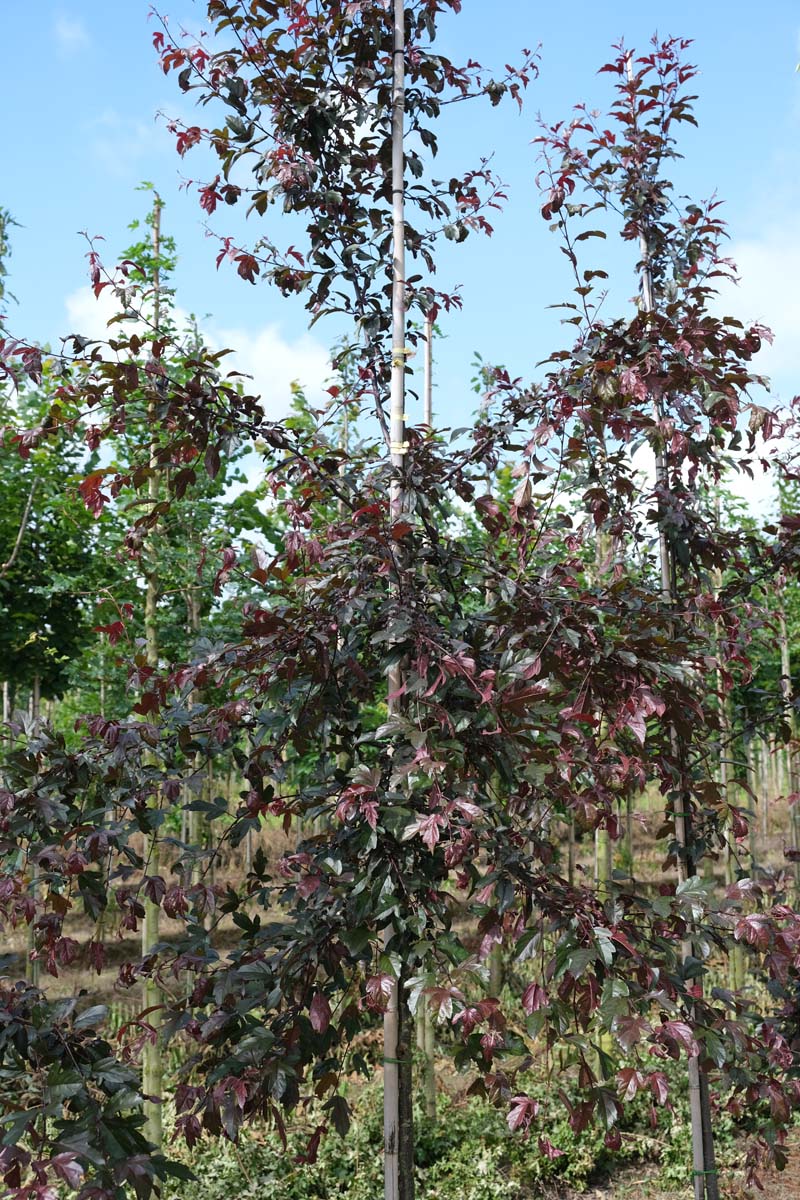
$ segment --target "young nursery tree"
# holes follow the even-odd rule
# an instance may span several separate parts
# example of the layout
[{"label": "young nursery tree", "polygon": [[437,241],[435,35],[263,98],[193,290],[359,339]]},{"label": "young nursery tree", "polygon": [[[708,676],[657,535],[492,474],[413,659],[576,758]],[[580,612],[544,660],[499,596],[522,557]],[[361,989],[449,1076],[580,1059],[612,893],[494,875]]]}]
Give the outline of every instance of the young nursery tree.
[{"label": "young nursery tree", "polygon": [[[525,1079],[537,1048],[564,1051],[565,1099],[575,1131],[598,1119],[613,1150],[625,1105],[640,1091],[662,1106],[670,1097],[663,1059],[685,1057],[696,1080],[713,1075],[717,1103],[735,1114],[747,1105],[764,1119],[749,1162],[783,1159],[782,1140],[798,1090],[778,1016],[704,983],[733,940],[746,945],[765,974],[784,984],[795,967],[799,918],[778,893],[771,908],[748,909],[759,886],[739,879],[719,906],[694,871],[738,819],[708,767],[717,737],[718,670],[748,669],[748,642],[759,621],[752,575],[798,569],[793,525],[768,554],[746,533],[709,526],[697,502],[697,479],[717,476],[733,451],[770,435],[770,417],[747,398],[759,333],[709,311],[722,231],[713,207],[676,210],[665,175],[680,124],[691,117],[683,43],[666,41],[633,63],[621,48],[609,66],[617,93],[606,121],[587,114],[545,131],[548,221],[554,221],[576,276],[575,343],[554,356],[541,386],[487,368],[485,406],[466,439],[447,443],[407,424],[402,398],[413,311],[433,317],[454,300],[405,270],[404,256],[433,272],[436,232],[463,242],[499,195],[486,167],[443,186],[427,181],[435,118],[449,99],[518,97],[532,64],[495,81],[473,63],[462,70],[432,49],[437,17],[459,0],[208,3],[216,48],[156,41],[163,62],[204,104],[233,110],[220,128],[174,126],[181,153],[205,140],[220,158],[220,174],[199,192],[205,211],[246,196],[262,216],[277,202],[292,213],[293,246],[221,247],[247,281],[266,275],[284,294],[302,293],[314,318],[333,312],[354,322],[347,354],[356,370],[338,400],[369,412],[384,440],[343,448],[323,423],[271,424],[202,347],[169,364],[161,331],[115,338],[112,356],[74,345],[57,421],[28,435],[33,444],[81,423],[87,405],[106,408],[97,436],[108,437],[144,388],[160,441],[143,462],[95,471],[81,490],[96,511],[127,486],[147,490],[157,465],[164,488],[135,523],[133,546],[145,544],[201,460],[213,475],[219,448],[236,438],[260,440],[272,501],[285,523],[280,543],[251,566],[225,546],[214,590],[247,589],[241,633],[181,664],[136,662],[140,720],[89,719],[77,752],[43,729],[10,757],[0,813],[4,920],[32,922],[41,959],[54,972],[76,955],[63,920],[76,905],[96,914],[113,891],[124,930],[136,930],[150,900],[178,922],[180,932],[120,968],[118,986],[163,985],[164,1007],[132,1021],[123,1057],[157,1038],[188,1044],[175,1097],[178,1132],[192,1145],[205,1133],[234,1139],[244,1121],[269,1120],[281,1138],[293,1113],[310,1113],[309,1161],[330,1127],[344,1135],[351,1115],[342,1074],[371,1069],[363,1035],[383,1020],[387,1197],[414,1194],[406,1011],[423,996],[450,1036],[442,1046],[507,1113],[510,1129],[538,1135],[538,1153],[558,1158]],[[160,1154],[148,1158],[137,1081],[97,1028],[103,1017],[21,984],[4,988],[0,1041],[10,1129],[0,1154],[6,1182],[28,1200],[59,1179],[96,1198],[133,1186],[142,1197],[171,1167]],[[174,845],[170,875],[151,872],[140,839],[158,836],[160,799],[178,803],[193,754],[233,757],[246,783],[220,838],[236,846],[269,815],[312,831],[274,867],[258,853],[244,882],[212,886],[198,845]],[[664,877],[656,893],[626,875],[596,888],[562,869],[559,826],[619,834],[618,811],[651,783],[667,807]],[[635,313],[602,321],[593,298],[599,269],[579,270],[578,248],[616,223],[623,242],[642,245],[643,301]],[[503,997],[490,994],[486,961],[503,943],[516,969]],[[703,1114],[693,1178],[697,1197],[716,1195]],[[747,617],[720,611],[711,574],[722,566]],[[628,552],[603,573],[591,570],[598,530]],[[630,458],[635,444],[650,445],[659,470],[642,489]],[[32,897],[18,866],[20,851],[36,860],[46,887]],[[454,505],[483,538],[464,537],[449,519]],[[4,360],[32,361],[29,347],[3,343]],[[223,919],[239,934],[227,949],[217,939]],[[115,286],[92,258],[95,287]],[[287,789],[287,759],[305,765]]]}]

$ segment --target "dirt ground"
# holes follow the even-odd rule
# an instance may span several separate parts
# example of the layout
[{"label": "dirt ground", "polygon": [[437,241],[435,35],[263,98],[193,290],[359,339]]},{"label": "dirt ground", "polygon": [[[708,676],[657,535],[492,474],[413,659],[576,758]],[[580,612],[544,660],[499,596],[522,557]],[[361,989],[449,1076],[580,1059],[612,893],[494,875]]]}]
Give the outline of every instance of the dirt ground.
[{"label": "dirt ground", "polygon": [[[603,1184],[589,1189],[580,1195],[580,1200],[692,1200],[693,1195],[691,1189],[667,1191],[660,1190],[655,1182],[658,1174],[658,1166],[645,1164],[624,1168]],[[790,1136],[790,1156],[788,1165],[783,1172],[771,1172],[763,1178],[763,1191],[756,1188],[746,1189],[740,1178],[735,1178],[729,1173],[722,1173],[720,1180],[720,1200],[800,1200],[800,1131]],[[569,1200],[578,1200],[578,1196],[572,1196]]]}]

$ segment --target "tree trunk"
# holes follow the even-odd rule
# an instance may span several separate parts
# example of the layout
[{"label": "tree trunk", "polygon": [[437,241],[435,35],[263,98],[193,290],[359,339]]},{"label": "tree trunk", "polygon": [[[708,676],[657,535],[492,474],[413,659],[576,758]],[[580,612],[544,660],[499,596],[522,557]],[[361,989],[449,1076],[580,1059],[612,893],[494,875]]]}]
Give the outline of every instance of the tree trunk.
[{"label": "tree trunk", "polygon": [[763,853],[766,862],[768,842],[770,834],[770,826],[769,815],[770,801],[767,765],[767,750],[765,742],[762,738],[759,742],[758,761],[758,772],[759,796],[762,809],[762,837],[764,846]]},{"label": "tree trunk", "polygon": [[[708,1089],[701,1084],[702,1073],[699,1056],[692,1055],[687,1059],[693,1168],[692,1174],[695,1200],[719,1200]],[[678,846],[677,861],[679,884],[696,875],[692,852],[690,798],[682,785],[677,796],[674,817],[675,840]],[[663,521],[659,519],[658,536],[662,597],[671,608],[677,599],[675,565]],[[654,313],[653,283],[649,263],[649,249],[644,230],[639,228],[639,242],[641,254],[641,303],[646,314]],[[656,486],[660,492],[669,490],[669,478],[664,448],[656,448],[655,461]],[[670,732],[673,755],[677,763],[683,761],[676,731],[673,726]],[[661,427],[663,416],[660,399],[653,397],[653,409],[657,427]],[[692,956],[692,938],[686,938],[681,951],[684,960]],[[628,78],[633,81],[633,62],[628,58]],[[702,979],[697,979],[694,987],[702,987]]]},{"label": "tree trunk", "polygon": [[[146,1019],[156,1030],[154,1038],[145,1043],[142,1060],[142,1086],[144,1095],[153,1099],[145,1099],[145,1136],[160,1151],[163,1143],[162,1104],[163,1062],[158,1010],[162,1002],[161,991],[155,979],[149,976],[144,983],[143,1008],[150,1011]],[[146,660],[148,665],[156,670],[159,661],[157,619],[158,585],[158,569],[151,535],[145,547],[146,583],[144,619]],[[154,260],[153,282],[154,296],[154,328],[157,333],[160,326],[160,220],[162,203],[157,194],[153,204],[152,237]],[[155,400],[148,401],[148,421],[151,433],[150,454],[150,476],[148,482],[148,498],[152,506],[157,505],[159,496]],[[159,940],[160,906],[149,899],[144,900],[145,913],[142,928],[142,957],[148,957]],[[158,833],[146,834],[144,848],[145,870],[148,875],[157,875],[159,867],[159,850]]]},{"label": "tree trunk", "polygon": [[750,824],[750,851],[754,868],[758,859],[763,858],[763,848],[759,847],[757,835],[757,819],[758,815],[757,802],[757,796],[758,792],[756,767],[753,749],[753,744],[751,740],[745,740],[745,774],[747,786],[749,790],[747,794],[747,803],[752,813]]},{"label": "tree trunk", "polygon": [[[725,688],[721,665],[717,671],[717,697],[720,735],[719,770],[719,783],[723,802],[730,805],[735,799],[731,794],[731,758],[733,750],[733,723],[731,713],[730,697]],[[745,963],[742,945],[736,942],[728,950],[729,987],[735,992],[744,984]],[[737,871],[736,856],[732,833],[728,833],[725,847],[725,880],[728,887],[736,883]],[[715,572],[715,588],[719,599],[723,582],[721,569]],[[719,659],[722,642],[722,629],[718,626],[716,640]],[[720,502],[717,494],[716,503],[716,523],[720,526]]]},{"label": "tree trunk", "polygon": [[106,664],[105,641],[105,635],[100,634],[100,650],[99,650],[100,664],[99,695],[99,715],[105,718],[106,696]]},{"label": "tree trunk", "polygon": [[575,823],[574,818],[572,815],[569,820],[567,829],[568,843],[568,882],[571,888],[575,883],[576,848],[575,837]]},{"label": "tree trunk", "polygon": [[[392,341],[390,415],[390,451],[393,476],[390,488],[390,512],[393,522],[405,512],[404,480],[407,449],[405,407],[406,327],[405,294],[404,140],[404,93],[405,19],[404,0],[393,0],[392,160],[391,165],[392,212]],[[407,1018],[407,1006],[399,978],[393,984],[384,1021],[384,1170],[385,1200],[412,1200],[414,1190],[413,1167],[413,1127],[411,1104],[410,1024]],[[401,667],[390,669],[388,678],[389,714],[398,712],[402,678]],[[384,933],[385,943],[391,941],[392,931],[390,926]]]},{"label": "tree trunk", "polygon": [[422,1090],[426,1119],[429,1125],[436,1124],[436,1104],[435,1043],[434,1018],[428,999],[424,995],[419,998],[417,1010],[417,1046],[422,1060]]},{"label": "tree trunk", "polygon": [[[209,817],[200,828],[200,835],[202,843],[207,850],[209,856],[208,879],[209,885],[213,888],[216,882],[217,862],[217,854],[214,842],[214,821]],[[215,781],[213,760],[209,759],[207,766],[207,772],[206,785],[207,789],[206,798],[209,802],[213,801]]]},{"label": "tree trunk", "polygon": [[[35,925],[36,915],[33,920],[28,926],[27,935],[26,978],[34,987],[38,987],[40,976],[40,965],[39,960],[36,956],[35,933]],[[30,716],[32,721],[38,721],[40,713],[40,677],[35,675],[30,700]],[[38,903],[39,893],[39,869],[38,864],[32,856],[30,863],[31,889],[31,896],[34,903]]]},{"label": "tree trunk", "polygon": [[[791,656],[784,605],[779,608],[779,625],[781,660],[781,688],[786,709],[786,715],[791,731],[791,740],[789,746],[789,775],[788,790],[790,795],[797,794],[798,788],[797,749],[796,745],[797,729],[793,705],[793,693],[791,673]],[[791,840],[794,850],[800,849],[800,807],[793,801],[790,805]],[[800,860],[793,863],[795,891],[796,897],[800,895]]]},{"label": "tree trunk", "polygon": [[400,1029],[399,1034],[399,1161],[399,1192],[400,1200],[414,1200],[415,1189],[414,1168],[413,1092],[412,1017],[406,1001],[406,991],[401,988],[399,1000]]},{"label": "tree trunk", "polygon": [[599,827],[595,832],[595,884],[601,900],[607,900],[612,871],[611,839],[607,828]]},{"label": "tree trunk", "polygon": [[[400,1049],[399,981],[395,981],[389,995],[383,1021],[384,1136],[384,1178],[385,1200],[400,1200],[400,1155],[399,1151],[400,1131]],[[384,944],[388,944],[388,938],[385,934]]]},{"label": "tree trunk", "polygon": [[501,941],[493,944],[489,953],[489,992],[492,997],[499,998],[502,990],[504,977],[503,960],[503,947]]},{"label": "tree trunk", "polygon": [[629,793],[626,797],[626,823],[625,842],[628,871],[631,879],[634,879],[634,822],[633,799]]},{"label": "tree trunk", "polygon": [[[200,631],[200,607],[197,587],[189,587],[185,593],[189,639],[193,646]],[[196,854],[200,847],[203,830],[202,825],[202,815],[197,809],[191,808],[184,812],[186,835],[186,842],[192,853]],[[194,858],[189,874],[191,884],[196,883],[199,877],[198,859]],[[193,761],[194,774],[200,773],[203,768],[201,753],[197,752]],[[204,790],[201,786],[200,792],[190,791],[191,803],[202,798]],[[194,692],[189,695],[189,705],[194,704]]]},{"label": "tree trunk", "polygon": [[[723,692],[720,680],[719,689],[721,745],[719,768],[719,780],[722,797],[726,803],[731,803],[730,789],[730,777],[729,746],[731,730],[728,698]],[[744,984],[745,965],[742,947],[737,942],[728,950],[728,962],[729,984],[731,990],[736,991]],[[736,882],[737,868],[734,849],[729,836],[725,848],[725,882],[730,886]]]}]

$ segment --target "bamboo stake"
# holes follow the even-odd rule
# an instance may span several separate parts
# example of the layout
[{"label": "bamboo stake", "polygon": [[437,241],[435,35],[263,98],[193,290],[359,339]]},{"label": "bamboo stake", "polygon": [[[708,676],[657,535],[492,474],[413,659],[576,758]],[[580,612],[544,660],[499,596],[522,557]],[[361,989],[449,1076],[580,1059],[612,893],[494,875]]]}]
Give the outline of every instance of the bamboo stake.
[{"label": "bamboo stake", "polygon": [[[690,1054],[687,1065],[692,1139],[693,1185],[695,1200],[719,1200],[707,1082],[700,1066],[699,1056]],[[691,853],[690,830],[690,815],[688,798],[682,785],[674,817],[676,841],[678,845],[677,866],[679,884],[696,875]],[[663,521],[659,525],[658,536],[662,597],[671,608],[677,599],[674,562]],[[652,276],[649,264],[649,247],[644,228],[639,229],[639,244],[642,257],[641,276],[641,301],[646,314],[654,313]],[[655,473],[658,493],[667,490],[669,485],[668,467],[660,436],[663,413],[660,399],[654,396],[653,407],[659,439],[655,453]],[[670,732],[673,752],[677,760],[681,754],[674,726]],[[687,939],[682,945],[682,955],[685,960],[693,954],[691,940]],[[633,82],[633,63],[630,55],[627,64],[628,81]]]}]

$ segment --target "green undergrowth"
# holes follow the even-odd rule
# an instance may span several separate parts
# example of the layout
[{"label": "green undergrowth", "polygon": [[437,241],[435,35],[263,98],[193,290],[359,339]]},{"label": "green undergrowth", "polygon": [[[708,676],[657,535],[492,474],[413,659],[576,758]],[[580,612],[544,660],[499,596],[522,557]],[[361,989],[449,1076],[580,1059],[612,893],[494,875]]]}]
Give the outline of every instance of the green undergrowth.
[{"label": "green undergrowth", "polygon": [[[613,1152],[605,1147],[603,1130],[592,1129],[575,1135],[556,1087],[529,1086],[527,1091],[541,1100],[541,1113],[529,1137],[510,1133],[503,1113],[479,1097],[439,1095],[437,1123],[416,1112],[416,1147],[417,1195],[428,1200],[526,1200],[561,1189],[578,1192],[629,1164],[643,1162],[658,1164],[655,1184],[678,1197],[691,1186],[691,1146],[687,1106],[681,1097],[672,1110],[659,1109],[657,1129],[652,1127],[650,1104],[638,1099],[629,1105],[621,1128],[622,1146]],[[305,1132],[292,1134],[285,1152],[273,1129],[257,1128],[244,1131],[237,1146],[225,1141],[204,1141],[190,1151],[174,1142],[169,1151],[179,1154],[195,1173],[196,1182],[165,1185],[163,1200],[354,1200],[374,1200],[382,1194],[382,1094],[379,1086],[371,1083],[357,1093],[352,1128],[344,1140],[333,1132],[322,1140],[316,1164],[299,1164],[295,1159],[304,1152],[313,1121]],[[716,1123],[718,1164],[723,1172],[732,1167],[741,1149],[741,1133],[728,1116],[721,1116]],[[543,1134],[562,1154],[552,1159],[541,1151],[537,1140]]]}]

